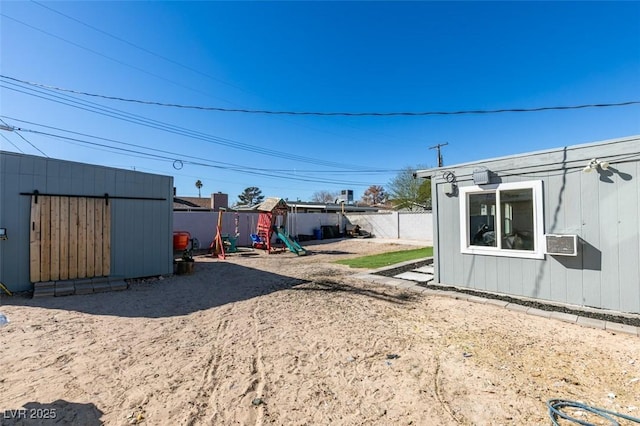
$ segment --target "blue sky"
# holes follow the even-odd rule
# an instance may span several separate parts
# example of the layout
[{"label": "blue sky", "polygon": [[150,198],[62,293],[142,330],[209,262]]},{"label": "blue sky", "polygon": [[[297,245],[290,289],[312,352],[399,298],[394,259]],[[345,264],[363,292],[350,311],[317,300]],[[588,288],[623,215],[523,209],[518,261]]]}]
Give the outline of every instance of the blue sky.
[{"label": "blue sky", "polygon": [[[0,75],[60,88],[110,96],[165,103],[238,109],[337,112],[398,112],[484,110],[640,101],[640,2],[61,2],[0,2]],[[560,111],[471,115],[371,117],[290,116],[208,111],[128,103],[32,86],[4,78],[0,80],[0,117],[7,124],[25,129],[22,133],[0,131],[0,149],[65,159],[173,176],[179,195],[197,195],[196,179],[205,183],[201,193],[226,192],[233,203],[245,187],[258,186],[265,195],[308,201],[314,192],[353,189],[357,200],[369,185],[386,185],[402,168],[436,166],[436,153],[428,147],[448,141],[443,151],[444,161],[449,164],[640,134],[640,105]]]}]

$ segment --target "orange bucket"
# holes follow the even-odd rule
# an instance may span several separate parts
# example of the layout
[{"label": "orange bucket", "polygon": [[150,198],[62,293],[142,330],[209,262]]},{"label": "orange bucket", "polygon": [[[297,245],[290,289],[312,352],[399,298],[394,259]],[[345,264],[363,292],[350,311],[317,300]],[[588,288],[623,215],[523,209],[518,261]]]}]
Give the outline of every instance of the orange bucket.
[{"label": "orange bucket", "polygon": [[173,236],[173,246],[174,250],[186,250],[189,244],[190,237],[190,233],[185,231],[174,231]]}]

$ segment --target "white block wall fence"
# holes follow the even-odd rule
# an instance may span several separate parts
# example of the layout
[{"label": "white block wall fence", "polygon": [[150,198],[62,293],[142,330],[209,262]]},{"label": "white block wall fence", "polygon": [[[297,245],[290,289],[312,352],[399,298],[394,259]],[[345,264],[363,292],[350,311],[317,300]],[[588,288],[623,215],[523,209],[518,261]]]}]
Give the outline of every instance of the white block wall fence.
[{"label": "white block wall fence", "polygon": [[356,225],[380,238],[403,239],[423,240],[429,242],[433,240],[433,224],[431,212],[385,212],[383,213],[350,213],[346,214],[346,218],[352,225]]},{"label": "white block wall fence", "polygon": [[[388,213],[349,213],[345,215],[344,223],[341,223],[341,213],[288,213],[287,228],[291,236],[303,235],[310,236],[314,235],[314,230],[322,227],[339,225],[343,231],[345,224],[358,225],[364,230],[372,233],[379,238],[424,240],[431,243],[433,234],[432,213],[396,212]],[[173,231],[187,231],[191,233],[192,238],[197,238],[203,248],[208,247],[215,237],[218,216],[218,212],[180,211],[173,211]],[[238,246],[251,246],[250,234],[255,233],[259,214],[250,212],[224,212],[222,220],[222,234],[235,235],[237,217],[239,236],[237,242]]]}]

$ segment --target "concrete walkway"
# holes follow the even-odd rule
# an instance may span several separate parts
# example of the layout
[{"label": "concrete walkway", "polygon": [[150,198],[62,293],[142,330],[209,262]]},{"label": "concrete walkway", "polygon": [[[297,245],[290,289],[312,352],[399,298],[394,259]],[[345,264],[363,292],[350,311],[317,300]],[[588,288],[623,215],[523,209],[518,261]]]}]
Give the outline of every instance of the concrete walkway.
[{"label": "concrete walkway", "polygon": [[[628,325],[616,322],[608,321],[557,311],[542,310],[524,305],[491,298],[485,298],[454,291],[447,291],[427,288],[418,284],[426,284],[433,281],[433,266],[429,265],[416,268],[409,271],[400,273],[391,277],[375,274],[382,271],[395,269],[417,262],[414,260],[375,270],[356,274],[355,277],[365,281],[391,286],[429,295],[447,297],[476,303],[489,304],[501,308],[521,312],[528,314],[576,324],[587,327],[601,329],[616,333],[624,333],[640,337],[640,327]],[[621,315],[614,312],[608,315]],[[638,318],[639,316],[629,315],[629,317]]]}]

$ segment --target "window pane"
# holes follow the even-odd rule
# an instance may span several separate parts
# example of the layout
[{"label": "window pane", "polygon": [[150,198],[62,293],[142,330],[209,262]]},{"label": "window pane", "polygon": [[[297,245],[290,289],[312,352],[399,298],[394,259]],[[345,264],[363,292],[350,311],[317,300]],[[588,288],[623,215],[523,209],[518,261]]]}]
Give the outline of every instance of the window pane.
[{"label": "window pane", "polygon": [[525,189],[509,190],[500,191],[500,202],[502,226],[503,235],[501,244],[503,249],[522,250],[534,250],[534,221],[533,190],[529,188]]},{"label": "window pane", "polygon": [[473,194],[469,194],[469,227],[470,233],[469,244],[475,246],[491,246],[496,247],[495,229],[496,195],[493,191],[492,193]]}]

